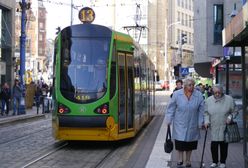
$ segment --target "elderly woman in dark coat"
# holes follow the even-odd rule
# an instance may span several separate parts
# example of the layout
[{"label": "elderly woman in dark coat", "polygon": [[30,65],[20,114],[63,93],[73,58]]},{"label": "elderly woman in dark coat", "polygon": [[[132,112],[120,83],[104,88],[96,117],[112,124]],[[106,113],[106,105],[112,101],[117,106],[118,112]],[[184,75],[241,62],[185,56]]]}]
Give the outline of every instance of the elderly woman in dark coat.
[{"label": "elderly woman in dark coat", "polygon": [[[191,159],[190,161],[192,150],[197,149],[197,144],[200,137],[200,129],[202,128],[203,124],[204,104],[204,100],[202,94],[194,88],[195,82],[193,78],[188,78],[183,81],[184,88],[174,92],[172,98],[169,103],[166,112],[165,117],[166,115],[166,121],[168,125],[173,124],[172,138],[175,140],[175,148],[178,152],[178,161],[177,166],[179,167],[183,166],[183,162],[185,161],[185,167],[191,167]],[[183,157],[184,152],[186,153],[186,157],[184,161]]]}]

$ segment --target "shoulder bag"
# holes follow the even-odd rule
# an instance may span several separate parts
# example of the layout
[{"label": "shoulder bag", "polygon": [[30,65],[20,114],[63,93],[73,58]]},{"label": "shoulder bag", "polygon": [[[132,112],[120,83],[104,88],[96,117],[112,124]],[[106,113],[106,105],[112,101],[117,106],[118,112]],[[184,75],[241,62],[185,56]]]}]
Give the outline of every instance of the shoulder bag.
[{"label": "shoulder bag", "polygon": [[231,122],[231,123],[226,125],[226,127],[224,131],[224,141],[227,143],[232,143],[239,142],[241,139],[238,126],[237,122]]}]

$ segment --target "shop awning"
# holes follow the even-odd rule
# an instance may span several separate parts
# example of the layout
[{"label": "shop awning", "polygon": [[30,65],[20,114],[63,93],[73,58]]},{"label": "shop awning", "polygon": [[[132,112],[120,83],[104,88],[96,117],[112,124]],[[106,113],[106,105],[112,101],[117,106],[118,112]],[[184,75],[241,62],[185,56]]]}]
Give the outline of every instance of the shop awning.
[{"label": "shop awning", "polygon": [[210,73],[211,65],[212,67],[211,62],[204,62],[202,63],[195,63],[194,66],[195,71],[202,77],[208,78],[212,78],[212,74]]}]

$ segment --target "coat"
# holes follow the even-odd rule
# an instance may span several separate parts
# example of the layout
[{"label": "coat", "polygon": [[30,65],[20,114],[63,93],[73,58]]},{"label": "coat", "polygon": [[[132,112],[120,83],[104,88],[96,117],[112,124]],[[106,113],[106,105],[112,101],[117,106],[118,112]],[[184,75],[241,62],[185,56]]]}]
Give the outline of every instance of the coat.
[{"label": "coat", "polygon": [[188,99],[186,95],[184,93],[184,89],[180,89],[180,90],[174,92],[172,98],[169,103],[167,107],[166,113],[165,115],[167,124],[168,123],[173,123],[172,136],[172,138],[180,141],[184,141],[188,142],[192,141],[196,141],[201,138],[200,137],[200,129],[203,125],[204,123],[203,119],[204,109],[204,101],[203,97],[201,93],[195,89],[192,94],[189,100]]},{"label": "coat", "polygon": [[234,101],[232,97],[228,95],[224,95],[219,101],[215,101],[217,100],[213,97],[215,96],[210,96],[205,102],[205,108],[204,119],[205,124],[210,124],[211,134],[211,140],[214,141],[224,141],[224,131],[226,126],[226,122],[228,115],[234,112]]},{"label": "coat", "polygon": [[2,88],[0,95],[1,93],[1,99],[6,100],[4,101],[8,101],[11,97],[11,92],[9,88]]}]

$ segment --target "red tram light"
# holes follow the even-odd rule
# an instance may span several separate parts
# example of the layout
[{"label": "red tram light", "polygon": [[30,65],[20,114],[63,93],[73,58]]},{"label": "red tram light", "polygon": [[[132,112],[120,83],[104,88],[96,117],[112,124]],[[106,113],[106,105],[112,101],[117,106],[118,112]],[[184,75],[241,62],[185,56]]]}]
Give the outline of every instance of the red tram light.
[{"label": "red tram light", "polygon": [[100,106],[95,109],[94,112],[98,114],[108,114],[109,112],[108,104],[104,104]]},{"label": "red tram light", "polygon": [[58,111],[58,113],[63,114],[71,112],[70,111],[70,109],[66,106],[62,104],[59,104]]}]

